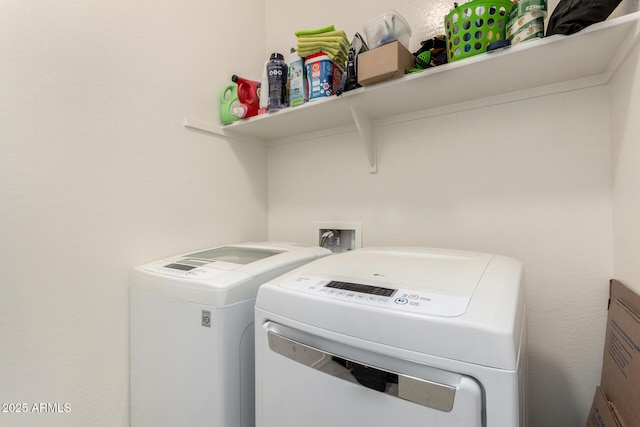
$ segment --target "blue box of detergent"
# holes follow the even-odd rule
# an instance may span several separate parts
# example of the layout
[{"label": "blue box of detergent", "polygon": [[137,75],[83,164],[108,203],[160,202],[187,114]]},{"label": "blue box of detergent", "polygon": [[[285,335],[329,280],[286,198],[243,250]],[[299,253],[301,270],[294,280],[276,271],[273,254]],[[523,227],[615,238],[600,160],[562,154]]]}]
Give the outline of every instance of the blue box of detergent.
[{"label": "blue box of detergent", "polygon": [[342,76],[342,69],[336,64],[324,53],[319,53],[307,57],[305,61],[305,65],[307,73],[307,81],[309,89],[309,100],[319,99],[336,94],[340,88]]}]

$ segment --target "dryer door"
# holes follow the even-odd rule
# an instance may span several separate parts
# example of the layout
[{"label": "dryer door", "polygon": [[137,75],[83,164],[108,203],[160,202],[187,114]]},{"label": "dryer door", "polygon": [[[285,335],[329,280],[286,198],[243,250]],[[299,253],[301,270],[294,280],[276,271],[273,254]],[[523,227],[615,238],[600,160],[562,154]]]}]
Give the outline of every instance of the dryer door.
[{"label": "dryer door", "polygon": [[446,371],[412,361],[402,360],[389,354],[374,353],[366,349],[344,344],[278,323],[264,322],[258,344],[261,348],[257,362],[258,387],[257,392],[257,426],[268,427],[359,427],[397,426],[410,427],[483,427],[483,395],[481,385],[471,377]]}]

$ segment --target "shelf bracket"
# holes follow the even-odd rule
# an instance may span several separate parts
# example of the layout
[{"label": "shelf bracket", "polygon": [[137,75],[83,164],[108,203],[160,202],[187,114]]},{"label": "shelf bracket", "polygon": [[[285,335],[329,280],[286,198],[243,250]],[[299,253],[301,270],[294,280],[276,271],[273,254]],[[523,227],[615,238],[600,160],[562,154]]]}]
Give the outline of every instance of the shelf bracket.
[{"label": "shelf bracket", "polygon": [[360,135],[360,139],[364,146],[365,151],[367,155],[370,168],[370,173],[377,173],[376,142],[376,136],[373,121],[367,116],[354,106],[350,107],[354,122]]}]

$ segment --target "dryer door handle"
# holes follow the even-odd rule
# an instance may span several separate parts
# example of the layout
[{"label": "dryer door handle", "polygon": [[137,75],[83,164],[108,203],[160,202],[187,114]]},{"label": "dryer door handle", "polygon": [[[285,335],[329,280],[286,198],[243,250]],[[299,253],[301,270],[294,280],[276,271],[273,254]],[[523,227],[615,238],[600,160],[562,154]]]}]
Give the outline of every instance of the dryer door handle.
[{"label": "dryer door handle", "polygon": [[263,326],[267,332],[269,348],[274,352],[306,366],[322,372],[381,392],[431,408],[450,413],[453,407],[457,386],[439,383],[387,370],[331,352],[323,350],[303,342],[306,333],[283,325],[268,321]]}]

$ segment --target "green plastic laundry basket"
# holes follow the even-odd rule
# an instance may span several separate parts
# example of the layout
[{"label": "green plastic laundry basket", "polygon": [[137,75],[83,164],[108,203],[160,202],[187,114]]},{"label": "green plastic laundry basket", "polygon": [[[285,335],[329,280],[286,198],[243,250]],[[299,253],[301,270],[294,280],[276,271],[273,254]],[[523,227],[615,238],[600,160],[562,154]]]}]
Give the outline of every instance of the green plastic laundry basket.
[{"label": "green plastic laundry basket", "polygon": [[447,45],[447,55],[450,62],[486,52],[488,44],[505,39],[506,27],[513,2],[509,0],[474,0],[466,3],[452,10],[445,18],[445,26]]}]

